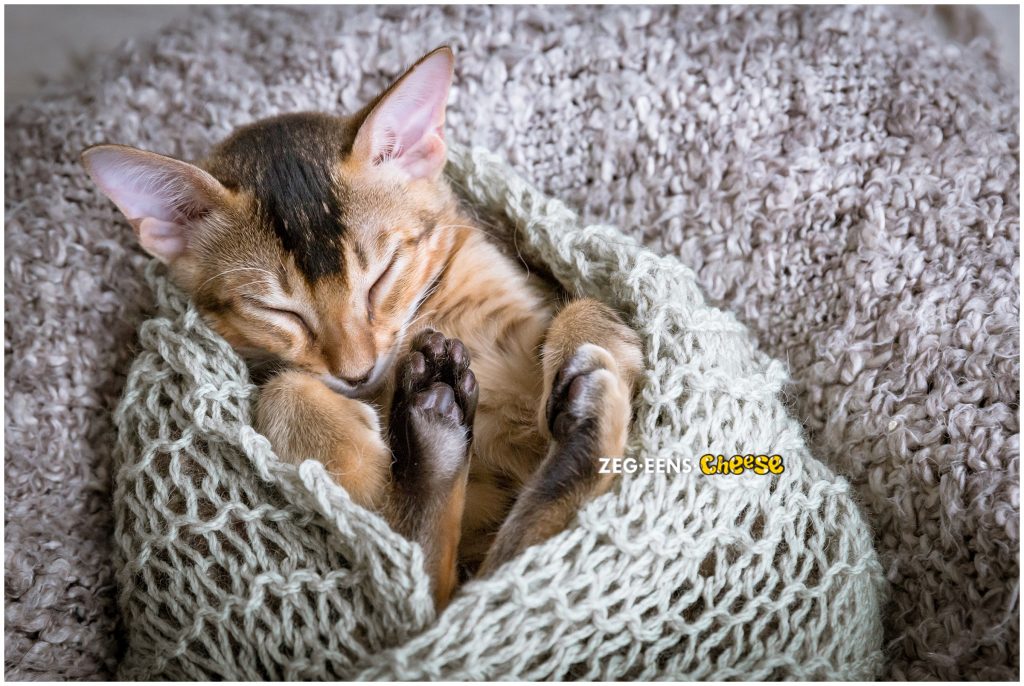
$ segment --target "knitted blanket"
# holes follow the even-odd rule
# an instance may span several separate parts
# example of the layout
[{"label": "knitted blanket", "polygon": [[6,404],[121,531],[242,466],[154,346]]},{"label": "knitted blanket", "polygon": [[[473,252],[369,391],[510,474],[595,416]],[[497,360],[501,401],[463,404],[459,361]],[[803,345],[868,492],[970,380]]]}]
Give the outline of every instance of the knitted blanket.
[{"label": "knitted blanket", "polygon": [[[369,678],[395,680],[538,680],[767,679],[866,679],[877,674],[882,664],[880,607],[886,586],[865,524],[845,483],[808,455],[798,424],[786,414],[778,396],[786,377],[782,365],[766,357],[735,318],[705,305],[692,272],[671,258],[659,258],[610,227],[582,226],[562,204],[548,199],[483,151],[469,156],[455,149],[449,173],[475,206],[506,214],[516,233],[505,238],[525,259],[550,271],[568,291],[600,298],[620,311],[643,338],[647,371],[641,376],[636,423],[626,457],[652,467],[624,477],[619,490],[584,507],[574,525],[486,578],[469,584],[436,619],[420,550],[389,531],[379,517],[354,505],[317,462],[284,465],[249,424],[254,388],[247,383],[244,365],[161,278],[155,281],[161,312],[141,328],[142,353],[133,366],[116,419],[120,438],[114,490],[120,604],[128,631],[128,649],[118,676],[134,680],[170,679],[289,680]],[[782,473],[704,474],[698,458],[708,455],[779,454]]]},{"label": "knitted blanket", "polygon": [[459,56],[449,119],[453,138],[495,150],[539,188],[579,209],[585,222],[613,222],[660,254],[674,255],[694,270],[703,292],[750,327],[763,350],[788,364],[793,378],[784,395],[816,454],[851,481],[868,515],[892,594],[884,615],[888,678],[1014,678],[1018,672],[1019,371],[1018,318],[1019,163],[1018,96],[982,37],[969,45],[946,44],[914,15],[886,7],[550,8],[509,7],[267,8],[207,8],[147,44],[127,46],[8,115],[6,123],[5,332],[5,653],[7,678],[110,678],[120,653],[113,569],[110,463],[115,437],[111,415],[138,347],[135,333],[154,302],[130,229],[83,175],[76,156],[90,142],[123,142],[183,157],[196,157],[235,126],[269,114],[302,109],[351,110],[425,50],[449,40]]}]

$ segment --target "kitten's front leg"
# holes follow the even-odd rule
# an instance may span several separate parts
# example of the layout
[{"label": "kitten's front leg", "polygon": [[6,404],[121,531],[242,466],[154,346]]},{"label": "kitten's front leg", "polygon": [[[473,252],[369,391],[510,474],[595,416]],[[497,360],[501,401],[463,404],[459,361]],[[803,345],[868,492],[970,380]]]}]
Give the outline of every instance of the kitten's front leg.
[{"label": "kitten's front leg", "polygon": [[366,403],[337,394],[312,375],[289,370],[274,377],[262,387],[256,408],[255,427],[268,438],[280,459],[297,464],[308,459],[320,461],[331,476],[344,487],[355,502],[369,509],[378,509],[385,505],[388,486],[391,452],[382,435],[376,410]]},{"label": "kitten's front leg", "polygon": [[456,339],[448,339],[436,331],[427,330],[417,336],[407,357],[399,364],[395,394],[392,404],[389,430],[394,462],[392,466],[393,485],[388,506],[388,517],[394,529],[424,548],[436,607],[441,608],[446,604],[456,584],[456,566],[465,496],[473,422],[478,398],[477,381],[469,368],[470,356],[464,345]]},{"label": "kitten's front leg", "polygon": [[580,507],[589,500],[607,491],[613,483],[613,474],[600,472],[601,457],[622,457],[629,429],[633,385],[642,363],[639,337],[619,320],[612,310],[594,300],[577,300],[566,306],[555,318],[547,334],[543,350],[545,394],[540,413],[541,431],[551,436],[547,456],[519,496],[501,528],[478,573],[485,575],[531,545],[542,542],[565,528]]}]

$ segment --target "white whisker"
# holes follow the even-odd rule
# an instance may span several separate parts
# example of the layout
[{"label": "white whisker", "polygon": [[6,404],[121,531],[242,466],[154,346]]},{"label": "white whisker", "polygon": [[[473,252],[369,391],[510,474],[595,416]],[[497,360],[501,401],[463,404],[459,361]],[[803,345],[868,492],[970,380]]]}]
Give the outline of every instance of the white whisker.
[{"label": "white whisker", "polygon": [[271,282],[263,280],[256,280],[234,285],[223,292],[234,294],[246,289],[250,289],[254,286],[261,285],[266,287],[271,290],[274,288],[275,284]]},{"label": "white whisker", "polygon": [[[277,276],[267,269],[255,267],[236,267],[234,268],[228,269],[212,276],[203,282],[195,291],[198,291],[211,281],[230,273],[241,271],[256,271],[265,273],[273,279]],[[266,284],[271,282],[262,282]]]}]

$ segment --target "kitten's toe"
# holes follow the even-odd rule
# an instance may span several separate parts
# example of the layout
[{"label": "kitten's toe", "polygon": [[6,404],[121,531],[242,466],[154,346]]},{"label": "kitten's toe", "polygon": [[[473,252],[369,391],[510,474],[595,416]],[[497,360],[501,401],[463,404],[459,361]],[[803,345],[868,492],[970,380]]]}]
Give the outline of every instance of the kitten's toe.
[{"label": "kitten's toe", "polygon": [[418,388],[422,388],[430,378],[429,369],[425,356],[420,351],[413,351],[403,361],[398,371],[399,387],[398,391],[404,395],[412,395]]},{"label": "kitten's toe", "polygon": [[432,366],[440,363],[446,355],[447,349],[447,340],[444,335],[437,331],[432,329],[426,329],[417,335],[412,344],[412,350],[421,352]]},{"label": "kitten's toe", "polygon": [[468,350],[462,342],[462,341],[456,338],[452,338],[447,341],[447,352],[450,363],[450,368],[453,375],[457,375],[467,370],[470,365],[470,355]]},{"label": "kitten's toe", "polygon": [[454,387],[458,404],[461,406],[467,426],[471,431],[473,424],[478,403],[479,389],[476,378],[473,372],[467,368],[461,372],[456,381]]}]

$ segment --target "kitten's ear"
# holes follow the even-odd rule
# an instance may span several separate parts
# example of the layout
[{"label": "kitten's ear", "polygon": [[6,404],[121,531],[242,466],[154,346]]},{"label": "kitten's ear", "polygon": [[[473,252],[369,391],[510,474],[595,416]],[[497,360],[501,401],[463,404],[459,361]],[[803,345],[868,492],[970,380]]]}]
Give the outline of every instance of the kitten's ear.
[{"label": "kitten's ear", "polygon": [[364,164],[381,165],[395,165],[412,179],[434,177],[444,167],[446,151],[443,128],[446,106],[453,75],[454,55],[447,46],[436,49],[423,57],[413,66],[380,97],[358,131],[353,147],[353,157]]},{"label": "kitten's ear", "polygon": [[121,145],[97,145],[82,152],[82,161],[89,175],[99,187],[119,208],[134,228],[141,245],[149,254],[166,263],[171,263],[185,252],[196,221],[224,200],[227,192],[219,182],[206,172],[192,165],[164,156]]}]

